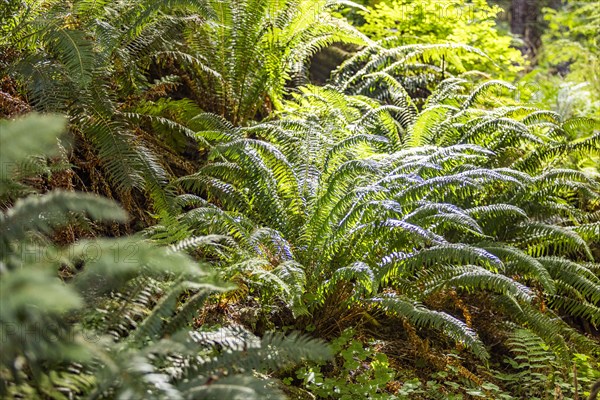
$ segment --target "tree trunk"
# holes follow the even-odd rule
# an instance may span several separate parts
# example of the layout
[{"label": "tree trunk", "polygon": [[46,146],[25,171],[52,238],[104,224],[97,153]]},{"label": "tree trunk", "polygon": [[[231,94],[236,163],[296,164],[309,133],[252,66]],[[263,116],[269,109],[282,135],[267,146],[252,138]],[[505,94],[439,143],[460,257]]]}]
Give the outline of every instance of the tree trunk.
[{"label": "tree trunk", "polygon": [[512,0],[511,9],[511,15],[510,24],[512,33],[519,36],[524,42],[521,47],[521,51],[532,58],[541,44],[541,28],[538,22],[540,12],[540,8],[537,0]]}]

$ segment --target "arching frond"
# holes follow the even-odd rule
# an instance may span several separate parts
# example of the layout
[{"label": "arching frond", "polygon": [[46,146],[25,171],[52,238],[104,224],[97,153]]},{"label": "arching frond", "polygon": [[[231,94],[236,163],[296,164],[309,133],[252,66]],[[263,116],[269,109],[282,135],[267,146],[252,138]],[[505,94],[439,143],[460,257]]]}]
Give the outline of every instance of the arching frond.
[{"label": "arching frond", "polygon": [[472,351],[478,357],[484,360],[489,357],[488,353],[475,332],[471,329],[463,322],[448,314],[441,312],[430,310],[419,304],[399,297],[390,297],[373,298],[369,301],[380,306],[385,310],[406,319],[411,323],[419,327],[429,327],[443,331],[455,340],[463,344]]}]

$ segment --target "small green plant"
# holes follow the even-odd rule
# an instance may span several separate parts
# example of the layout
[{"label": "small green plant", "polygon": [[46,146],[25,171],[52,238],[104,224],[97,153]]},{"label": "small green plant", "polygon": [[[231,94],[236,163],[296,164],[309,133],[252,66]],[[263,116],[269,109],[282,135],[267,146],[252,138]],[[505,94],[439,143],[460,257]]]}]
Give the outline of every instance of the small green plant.
[{"label": "small green plant", "polygon": [[347,328],[342,335],[331,343],[332,350],[336,356],[333,372],[326,372],[325,364],[316,364],[304,367],[296,371],[297,378],[302,380],[305,387],[320,398],[332,398],[346,400],[359,398],[370,399],[398,399],[387,388],[388,384],[394,380],[397,371],[390,367],[388,357],[383,353],[376,350],[376,342],[366,346],[355,337],[355,331]]},{"label": "small green plant", "polygon": [[497,373],[496,376],[505,381],[510,392],[523,398],[534,399],[559,398],[570,399],[577,398],[576,392],[581,399],[585,395],[590,386],[600,375],[597,364],[590,356],[578,353],[574,354],[570,363],[563,363],[538,336],[526,329],[518,329],[512,334],[507,343],[513,356],[504,360],[514,372],[506,373]]},{"label": "small green plant", "polygon": [[[461,358],[454,353],[448,354],[448,360],[452,360],[441,370],[430,373],[425,379],[416,376],[420,372],[407,366],[399,368],[390,366],[390,361],[384,353],[379,351],[377,341],[366,344],[358,338],[355,329],[346,329],[339,337],[331,342],[331,348],[336,356],[333,365],[324,363],[310,364],[295,371],[296,379],[302,381],[302,386],[319,398],[330,399],[368,399],[425,400],[438,399],[442,400],[477,399],[490,399],[507,400],[516,399],[503,390],[500,386],[490,381],[476,376],[460,365]],[[292,385],[295,379],[291,376],[283,379],[284,384]]]}]

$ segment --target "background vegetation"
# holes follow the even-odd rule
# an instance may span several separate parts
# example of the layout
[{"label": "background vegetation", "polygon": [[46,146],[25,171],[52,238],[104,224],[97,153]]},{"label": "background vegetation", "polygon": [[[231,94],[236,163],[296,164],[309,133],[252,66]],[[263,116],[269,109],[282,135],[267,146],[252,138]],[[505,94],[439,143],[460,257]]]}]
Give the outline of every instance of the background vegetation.
[{"label": "background vegetation", "polygon": [[[600,290],[600,138],[597,33],[600,14],[594,2],[551,4],[540,12],[541,42],[532,49],[532,34],[511,35],[500,5],[477,2],[382,1],[356,4],[340,0],[218,0],[10,1],[0,4],[0,304],[0,394],[8,398],[219,399],[223,398],[426,399],[581,399],[599,377]],[[515,0],[511,7],[513,33],[520,4]]]}]

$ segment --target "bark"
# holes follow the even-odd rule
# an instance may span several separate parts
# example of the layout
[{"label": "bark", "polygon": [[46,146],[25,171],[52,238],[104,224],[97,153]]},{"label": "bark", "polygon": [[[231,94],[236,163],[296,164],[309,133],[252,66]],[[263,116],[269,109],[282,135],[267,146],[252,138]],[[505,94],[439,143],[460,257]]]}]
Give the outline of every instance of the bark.
[{"label": "bark", "polygon": [[542,30],[540,24],[540,5],[538,0],[512,0],[511,7],[511,19],[510,17],[511,32],[521,38],[524,42],[521,51],[528,56],[534,56],[541,43],[541,36]]}]

